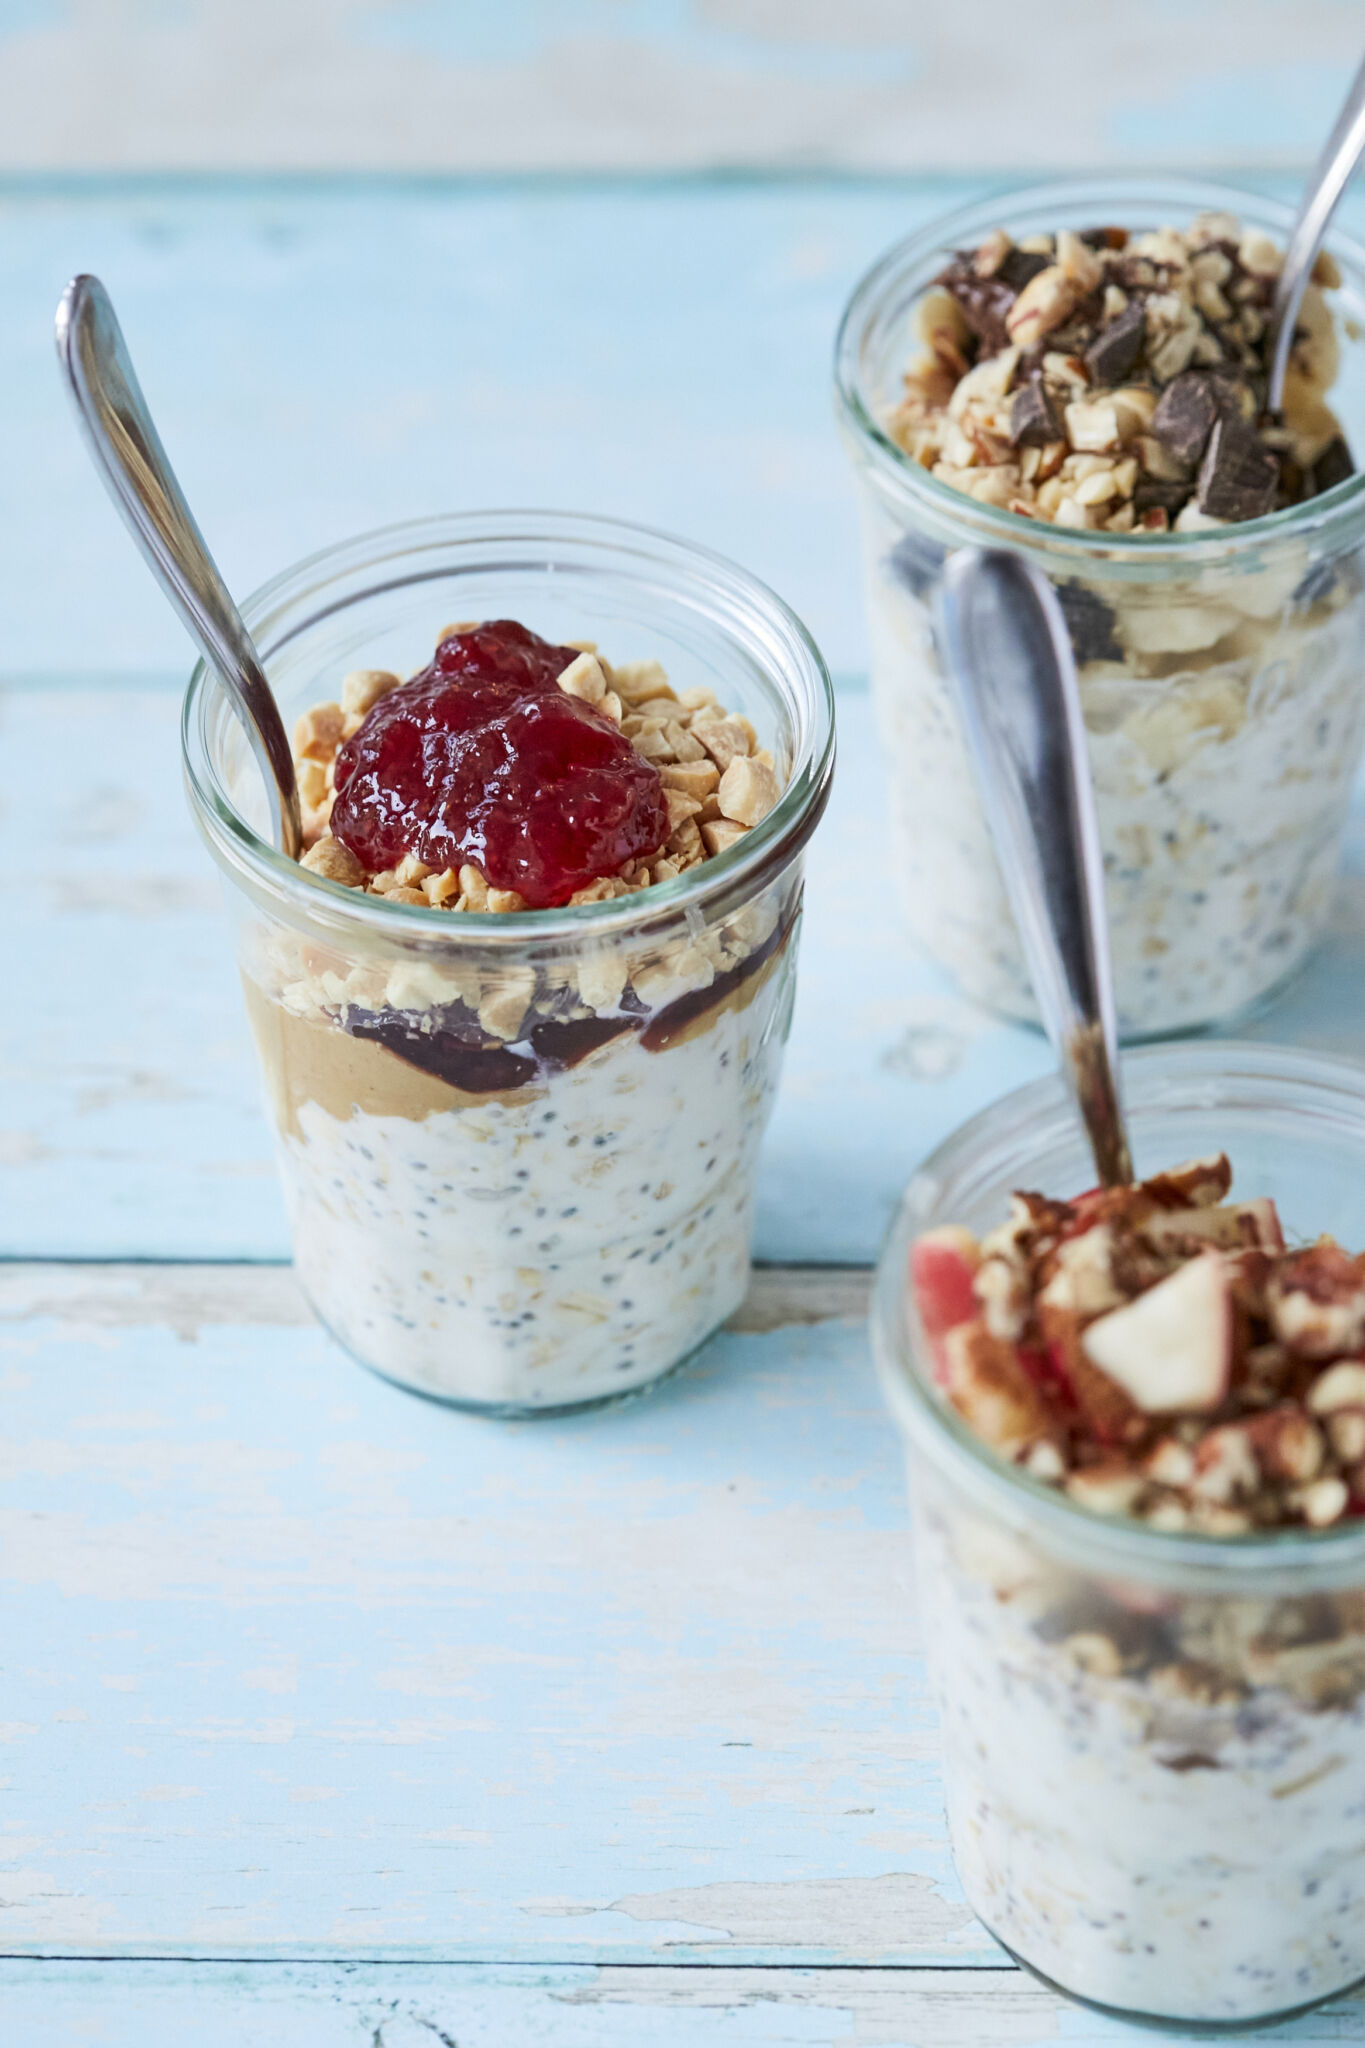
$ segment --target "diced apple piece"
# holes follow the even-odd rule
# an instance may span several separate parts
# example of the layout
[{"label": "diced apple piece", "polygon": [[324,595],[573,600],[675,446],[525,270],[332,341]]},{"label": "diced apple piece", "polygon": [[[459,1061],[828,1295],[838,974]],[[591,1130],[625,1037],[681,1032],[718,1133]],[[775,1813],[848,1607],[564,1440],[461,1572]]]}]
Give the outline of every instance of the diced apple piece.
[{"label": "diced apple piece", "polygon": [[1127,1305],[1096,1320],[1081,1336],[1082,1351],[1092,1364],[1121,1387],[1137,1407],[1147,1414],[1196,1414],[1213,1412],[1225,1397],[1229,1385],[1233,1332],[1233,1306],[1225,1266],[1216,1253],[1203,1253]]},{"label": "diced apple piece", "polygon": [[1039,1318],[1047,1344],[1047,1356],[1062,1408],[1078,1409],[1096,1438],[1106,1445],[1120,1445],[1145,1429],[1142,1417],[1124,1390],[1089,1362],[1081,1346],[1082,1318],[1073,1310],[1061,1308],[1040,1299]]},{"label": "diced apple piece", "polygon": [[1220,1249],[1236,1249],[1248,1245],[1275,1252],[1283,1248],[1283,1237],[1274,1203],[1267,1198],[1258,1198],[1249,1202],[1223,1206],[1210,1206],[1159,1210],[1140,1225],[1145,1236],[1157,1245],[1181,1238],[1198,1239]]},{"label": "diced apple piece", "polygon": [[913,1245],[910,1257],[911,1280],[922,1325],[931,1342],[956,1325],[975,1319],[980,1311],[972,1282],[981,1258],[977,1241],[966,1228],[948,1225],[923,1234]]}]

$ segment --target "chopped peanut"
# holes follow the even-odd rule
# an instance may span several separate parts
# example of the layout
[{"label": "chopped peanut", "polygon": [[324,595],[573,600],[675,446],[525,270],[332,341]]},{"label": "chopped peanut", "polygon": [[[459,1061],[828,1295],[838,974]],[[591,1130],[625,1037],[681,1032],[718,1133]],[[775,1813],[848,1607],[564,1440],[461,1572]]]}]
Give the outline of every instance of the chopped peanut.
[{"label": "chopped peanut", "polygon": [[384,696],[400,685],[400,677],[388,671],[363,669],[350,672],[343,679],[341,699],[342,709],[361,718]]},{"label": "chopped peanut", "polygon": [[722,816],[745,826],[756,825],[777,803],[780,793],[777,777],[770,766],[757,760],[741,757],[733,760],[722,775],[717,795]]},{"label": "chopped peanut", "polygon": [[303,856],[300,864],[311,872],[349,888],[359,887],[365,881],[365,871],[348,848],[329,834],[322,837]]}]

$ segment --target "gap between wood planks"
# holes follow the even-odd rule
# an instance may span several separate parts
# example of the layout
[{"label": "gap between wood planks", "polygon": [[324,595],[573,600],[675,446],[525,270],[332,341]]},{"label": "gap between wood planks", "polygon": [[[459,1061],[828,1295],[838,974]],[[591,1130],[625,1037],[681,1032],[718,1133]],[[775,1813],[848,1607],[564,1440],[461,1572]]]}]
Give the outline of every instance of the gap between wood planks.
[{"label": "gap between wood planks", "polygon": [[[200,1328],[216,1326],[306,1326],[315,1320],[290,1266],[281,1264],[140,1261],[0,1260],[0,1323],[79,1311],[82,1319],[107,1329],[165,1325],[177,1335],[191,1339]],[[856,1325],[865,1318],[872,1275],[869,1268],[759,1266],[753,1270],[749,1294],[726,1327],[739,1334],[757,1335],[834,1320]]]}]

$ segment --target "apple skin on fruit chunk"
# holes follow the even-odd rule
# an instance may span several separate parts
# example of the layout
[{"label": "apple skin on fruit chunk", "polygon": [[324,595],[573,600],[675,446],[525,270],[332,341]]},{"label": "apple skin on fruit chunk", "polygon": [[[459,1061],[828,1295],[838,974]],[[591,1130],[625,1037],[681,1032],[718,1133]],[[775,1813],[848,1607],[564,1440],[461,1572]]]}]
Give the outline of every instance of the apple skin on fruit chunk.
[{"label": "apple skin on fruit chunk", "polygon": [[961,1323],[975,1319],[981,1310],[972,1285],[981,1258],[977,1241],[966,1228],[950,1225],[929,1231],[916,1240],[910,1254],[911,1280],[921,1322],[931,1342]]},{"label": "apple skin on fruit chunk", "polygon": [[1122,1308],[1101,1317],[1087,1328],[1080,1342],[1088,1360],[1122,1388],[1136,1406],[1147,1414],[1200,1414],[1215,1411],[1228,1393],[1234,1333],[1234,1309],[1227,1270],[1217,1252],[1204,1252]]}]

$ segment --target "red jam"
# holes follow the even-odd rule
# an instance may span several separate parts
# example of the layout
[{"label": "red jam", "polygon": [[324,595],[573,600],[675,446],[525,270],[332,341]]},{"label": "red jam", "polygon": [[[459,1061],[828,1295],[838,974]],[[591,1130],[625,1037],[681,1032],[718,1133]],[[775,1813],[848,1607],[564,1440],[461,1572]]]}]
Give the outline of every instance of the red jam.
[{"label": "red jam", "polygon": [[514,621],[495,621],[444,638],[428,668],[380,700],[337,755],[331,830],[371,875],[393,867],[410,853],[440,872],[467,862],[480,868],[491,887],[517,891],[533,909],[560,906],[590,882],[616,873],[628,859],[656,852],[668,835],[668,816],[661,778],[604,713],[558,689],[557,678],[576,657],[575,649],[552,645]]}]

